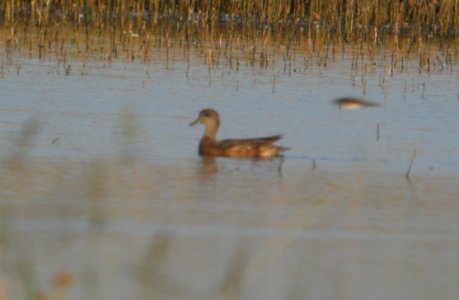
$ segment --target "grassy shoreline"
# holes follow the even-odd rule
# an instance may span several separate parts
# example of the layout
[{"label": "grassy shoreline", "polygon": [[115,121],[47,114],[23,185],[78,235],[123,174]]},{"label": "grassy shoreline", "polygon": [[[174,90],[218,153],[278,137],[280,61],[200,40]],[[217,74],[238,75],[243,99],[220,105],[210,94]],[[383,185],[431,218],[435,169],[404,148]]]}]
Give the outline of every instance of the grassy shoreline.
[{"label": "grassy shoreline", "polygon": [[130,1],[120,0],[88,0],[84,1],[64,0],[5,0],[0,5],[0,19],[3,26],[11,26],[21,23],[39,27],[55,24],[67,24],[77,26],[95,26],[101,29],[106,29],[116,26],[137,30],[171,22],[177,24],[178,30],[184,27],[198,25],[205,29],[212,29],[222,26],[249,28],[275,31],[284,30],[292,30],[309,31],[314,28],[324,28],[328,33],[350,39],[371,38],[380,31],[396,35],[408,31],[418,35],[429,35],[451,37],[457,37],[459,30],[459,0],[424,0],[420,1],[406,0],[391,1],[371,0],[350,0],[328,1],[311,0],[307,1],[291,0],[236,1],[224,0],[134,0]]}]

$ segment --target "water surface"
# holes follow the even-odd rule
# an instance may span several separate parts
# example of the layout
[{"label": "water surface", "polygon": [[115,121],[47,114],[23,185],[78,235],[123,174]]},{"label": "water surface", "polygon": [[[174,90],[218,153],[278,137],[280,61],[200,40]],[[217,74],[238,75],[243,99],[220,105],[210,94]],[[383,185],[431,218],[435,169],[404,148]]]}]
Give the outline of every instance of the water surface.
[{"label": "water surface", "polygon": [[[369,59],[355,68],[352,46],[328,58],[328,65],[304,64],[300,56],[286,65],[281,51],[267,50],[275,63],[266,69],[241,60],[239,70],[230,67],[228,60],[221,56],[209,67],[208,52],[192,48],[186,57],[182,48],[157,48],[149,65],[139,61],[67,58],[69,73],[52,58],[40,59],[19,53],[4,60],[0,89],[0,128],[2,169],[0,173],[1,255],[0,291],[4,285],[10,298],[22,299],[39,290],[50,293],[59,288],[49,282],[53,276],[66,271],[73,279],[67,299],[152,299],[212,299],[234,295],[242,299],[454,299],[458,293],[459,267],[459,210],[457,181],[459,177],[458,103],[459,77],[455,62],[443,70],[420,71],[417,56],[404,60],[404,69],[392,73],[387,61],[391,51],[381,49],[372,64]],[[285,134],[279,144],[292,148],[283,158],[266,161],[226,159],[203,160],[197,156],[197,147],[203,128],[187,126],[205,106],[217,109],[223,118],[219,136],[225,138]],[[330,101],[341,96],[362,96],[380,104],[382,108],[341,111]],[[405,175],[413,158],[409,181]],[[445,55],[439,49],[432,57]]]}]

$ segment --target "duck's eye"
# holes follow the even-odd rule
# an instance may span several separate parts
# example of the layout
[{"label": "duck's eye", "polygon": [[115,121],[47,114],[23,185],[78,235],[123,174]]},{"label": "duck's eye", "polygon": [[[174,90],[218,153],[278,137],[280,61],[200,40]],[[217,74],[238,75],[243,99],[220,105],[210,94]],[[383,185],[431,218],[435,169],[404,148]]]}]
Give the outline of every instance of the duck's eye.
[{"label": "duck's eye", "polygon": [[204,117],[208,117],[211,115],[207,112],[204,112],[203,115]]}]

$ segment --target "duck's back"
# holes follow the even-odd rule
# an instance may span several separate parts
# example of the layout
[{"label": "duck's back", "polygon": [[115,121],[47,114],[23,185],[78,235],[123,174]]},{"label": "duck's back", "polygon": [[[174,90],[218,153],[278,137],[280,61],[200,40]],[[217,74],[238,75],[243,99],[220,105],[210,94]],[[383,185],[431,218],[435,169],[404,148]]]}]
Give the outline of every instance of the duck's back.
[{"label": "duck's back", "polygon": [[280,147],[272,144],[283,136],[279,135],[266,137],[246,139],[230,139],[224,140],[217,142],[217,146],[220,150],[222,156],[235,157],[273,157],[277,155],[283,151],[287,150],[287,148]]}]

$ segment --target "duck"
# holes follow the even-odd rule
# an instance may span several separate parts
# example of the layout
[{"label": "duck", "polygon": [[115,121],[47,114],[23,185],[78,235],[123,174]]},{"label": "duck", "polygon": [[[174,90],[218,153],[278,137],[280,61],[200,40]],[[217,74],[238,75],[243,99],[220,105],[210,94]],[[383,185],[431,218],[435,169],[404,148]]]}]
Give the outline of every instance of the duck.
[{"label": "duck", "polygon": [[343,97],[341,98],[335,99],[333,102],[341,109],[349,110],[353,110],[362,108],[373,107],[380,107],[381,105],[376,103],[357,98],[351,97]]},{"label": "duck", "polygon": [[217,139],[217,135],[220,124],[220,117],[217,111],[211,108],[207,108],[200,111],[197,119],[190,124],[190,127],[199,124],[205,125],[205,130],[199,144],[198,153],[201,156],[209,156],[214,157],[219,156],[223,157],[244,158],[272,158],[279,155],[283,152],[290,149],[272,144],[281,139],[283,135],[276,135],[256,138],[238,139],[227,139],[219,141]]}]

